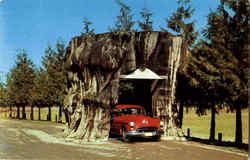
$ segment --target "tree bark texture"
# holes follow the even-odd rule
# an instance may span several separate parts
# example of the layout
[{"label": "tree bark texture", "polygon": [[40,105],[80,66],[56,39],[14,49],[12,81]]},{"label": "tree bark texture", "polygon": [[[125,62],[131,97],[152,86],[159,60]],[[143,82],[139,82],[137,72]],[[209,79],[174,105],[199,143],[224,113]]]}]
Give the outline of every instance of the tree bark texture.
[{"label": "tree bark texture", "polygon": [[26,119],[26,117],[25,106],[23,104],[22,109],[22,119]]},{"label": "tree bark texture", "polygon": [[41,118],[41,108],[42,107],[38,106],[38,119],[40,122]]},{"label": "tree bark texture", "polygon": [[58,123],[62,123],[62,107],[63,106],[59,105],[58,118]]},{"label": "tree bark texture", "polygon": [[242,107],[238,106],[236,108],[236,125],[235,138],[235,142],[237,145],[241,145],[242,143],[242,121],[241,108]]},{"label": "tree bark texture", "polygon": [[179,128],[182,128],[183,121],[183,117],[184,105],[182,101],[180,101],[180,102],[179,106],[180,104],[179,109]]},{"label": "tree bark texture", "polygon": [[31,120],[34,120],[34,106],[31,106],[31,111],[30,116]]},{"label": "tree bark texture", "polygon": [[76,37],[72,39],[67,49],[67,53],[65,59],[65,68],[67,72],[68,86],[66,91],[67,93],[64,103],[63,110],[68,120],[68,128],[65,133],[67,137],[78,138],[88,141],[103,140],[107,139],[109,135],[110,123],[110,108],[118,103],[120,74],[128,74],[139,68],[143,69],[146,67],[159,75],[165,76],[167,79],[159,80],[154,80],[151,86],[152,102],[152,115],[161,119],[165,124],[164,131],[166,136],[181,136],[177,124],[178,119],[177,108],[175,97],[176,74],[179,68],[183,63],[183,59],[186,48],[181,37],[173,36],[166,32],[117,32],[113,33],[99,34],[91,38],[81,37]]},{"label": "tree bark texture", "polygon": [[12,106],[10,104],[9,108],[10,106],[10,111],[9,118],[12,118]]},{"label": "tree bark texture", "polygon": [[17,117],[15,118],[20,119],[20,106],[17,106]]},{"label": "tree bark texture", "polygon": [[48,110],[47,121],[51,121],[51,106],[48,106]]}]

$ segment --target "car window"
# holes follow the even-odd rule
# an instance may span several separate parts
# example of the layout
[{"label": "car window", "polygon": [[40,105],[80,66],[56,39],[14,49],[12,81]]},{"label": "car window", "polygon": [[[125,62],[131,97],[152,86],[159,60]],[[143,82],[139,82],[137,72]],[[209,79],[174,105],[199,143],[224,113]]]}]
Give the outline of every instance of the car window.
[{"label": "car window", "polygon": [[121,115],[138,115],[136,114],[146,115],[145,110],[141,108],[123,108],[125,109],[121,109],[120,114]]},{"label": "car window", "polygon": [[127,108],[122,109],[120,111],[120,115],[128,115],[129,113]]},{"label": "car window", "polygon": [[117,109],[114,109],[113,111],[112,109],[111,116],[114,117],[119,115],[119,111]]}]

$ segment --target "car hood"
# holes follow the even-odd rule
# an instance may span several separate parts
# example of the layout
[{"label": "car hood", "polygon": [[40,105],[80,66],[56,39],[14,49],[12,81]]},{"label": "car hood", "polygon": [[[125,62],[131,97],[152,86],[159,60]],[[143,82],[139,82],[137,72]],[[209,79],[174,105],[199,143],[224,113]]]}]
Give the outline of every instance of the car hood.
[{"label": "car hood", "polygon": [[138,123],[145,124],[160,123],[160,120],[157,118],[153,118],[148,116],[142,115],[128,115],[124,116],[124,118],[125,119],[127,123],[132,121],[136,123],[137,125]]}]

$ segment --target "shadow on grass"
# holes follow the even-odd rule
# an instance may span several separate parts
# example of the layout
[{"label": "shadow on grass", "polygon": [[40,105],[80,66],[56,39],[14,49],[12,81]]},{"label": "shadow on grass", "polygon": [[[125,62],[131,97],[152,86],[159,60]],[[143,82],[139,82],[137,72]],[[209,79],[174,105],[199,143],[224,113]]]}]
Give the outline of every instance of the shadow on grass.
[{"label": "shadow on grass", "polygon": [[30,119],[26,118],[26,119],[14,117],[6,117],[6,119],[15,120],[22,120],[26,121],[41,122],[46,122],[55,123],[62,124],[66,124],[66,122],[62,121],[55,121],[51,120],[39,119],[41,120],[37,119],[32,119],[34,120]]},{"label": "shadow on grass", "polygon": [[249,148],[248,144],[244,143],[240,144],[241,145],[234,143],[236,142],[222,141],[221,142],[217,140],[212,141],[208,139],[204,139],[193,137],[187,137],[185,138],[189,141],[198,142],[202,144],[211,145],[219,146],[224,147],[233,147],[239,149],[243,151],[248,152],[248,148]]}]

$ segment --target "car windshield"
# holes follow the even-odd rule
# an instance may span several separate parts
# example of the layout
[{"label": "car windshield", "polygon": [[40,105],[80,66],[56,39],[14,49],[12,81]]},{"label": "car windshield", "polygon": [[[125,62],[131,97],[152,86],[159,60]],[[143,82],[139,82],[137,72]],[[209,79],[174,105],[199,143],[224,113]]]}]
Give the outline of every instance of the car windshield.
[{"label": "car windshield", "polygon": [[138,115],[136,114],[146,115],[145,110],[142,108],[123,108],[125,109],[121,109],[120,114],[121,115]]}]

